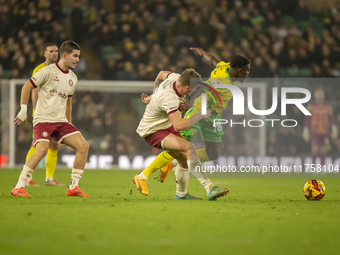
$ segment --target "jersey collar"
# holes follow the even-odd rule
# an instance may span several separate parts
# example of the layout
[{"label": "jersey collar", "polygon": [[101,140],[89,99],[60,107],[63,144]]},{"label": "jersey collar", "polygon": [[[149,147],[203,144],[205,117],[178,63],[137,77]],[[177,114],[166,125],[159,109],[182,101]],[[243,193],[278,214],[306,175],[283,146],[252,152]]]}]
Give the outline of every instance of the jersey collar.
[{"label": "jersey collar", "polygon": [[178,97],[182,97],[179,93],[177,89],[176,88],[176,80],[173,84],[173,88],[176,93]]},{"label": "jersey collar", "polygon": [[233,82],[228,71],[228,68],[226,68],[225,71],[228,77],[231,84],[233,84]]},{"label": "jersey collar", "polygon": [[59,63],[55,63],[58,69],[65,74],[68,74],[69,72],[70,71],[65,71],[60,68],[58,64]]}]

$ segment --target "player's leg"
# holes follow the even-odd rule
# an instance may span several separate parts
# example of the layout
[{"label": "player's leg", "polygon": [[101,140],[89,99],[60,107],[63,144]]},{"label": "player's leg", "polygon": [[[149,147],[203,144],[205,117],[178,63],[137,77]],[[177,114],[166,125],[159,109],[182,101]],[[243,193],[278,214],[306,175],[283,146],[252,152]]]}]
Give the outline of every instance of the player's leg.
[{"label": "player's leg", "polygon": [[[173,137],[171,136],[179,137],[180,135],[178,132],[178,136],[174,135],[172,132],[176,133],[175,131],[170,128],[166,130],[162,130],[157,132],[152,135],[153,138],[149,138],[154,141],[157,140],[156,142],[151,142],[151,143],[147,141],[149,144],[157,148],[163,148],[164,150],[163,143],[164,141],[168,136]],[[136,186],[138,191],[142,194],[147,196],[149,192],[148,189],[147,185],[147,181],[150,175],[144,173],[146,172],[145,170],[140,173],[134,176],[133,181],[134,182]],[[162,157],[171,156],[168,158],[174,158],[167,153],[166,154],[161,153]],[[155,168],[151,171],[153,172],[159,169],[160,168]],[[168,159],[167,162],[169,162]]]},{"label": "player's leg", "polygon": [[330,137],[327,135],[322,135],[320,141],[319,153],[320,157],[320,163],[322,166],[325,165],[325,160],[327,153],[329,149]]},{"label": "player's leg", "polygon": [[[196,200],[201,198],[189,195],[187,191],[190,175],[190,165],[195,168],[197,164],[193,164],[191,160],[198,160],[195,148],[195,146],[188,141],[176,135],[171,134],[163,140],[163,147],[168,150],[171,155],[176,159],[178,163],[175,170],[176,187],[176,191],[175,200]],[[191,150],[194,151],[194,155],[191,155]]]},{"label": "player's leg", "polygon": [[[161,169],[160,174],[160,181],[163,183],[169,173],[175,165],[171,162],[175,159],[167,152],[165,151],[161,152],[150,165],[142,171],[141,176],[141,177],[145,178],[149,178],[153,173],[160,169]],[[190,128],[189,130],[181,131],[182,136],[184,134],[185,136],[186,132],[190,132]],[[190,135],[186,135],[188,140],[190,141]],[[196,130],[196,134],[192,134],[191,136],[194,137],[197,133],[197,131]]]},{"label": "player's leg", "polygon": [[168,152],[164,151],[163,152],[157,155],[157,156],[151,164],[141,172],[147,177],[150,177],[153,173],[159,169],[161,169],[170,163],[171,163],[174,158],[168,153]]},{"label": "player's leg", "polygon": [[36,145],[36,150],[26,162],[20,175],[19,178],[17,185],[15,187],[11,192],[12,195],[19,196],[29,196],[24,189],[27,182],[30,177],[34,171],[38,164],[43,158],[46,154],[49,146],[49,142],[45,141],[39,141]]},{"label": "player's leg", "polygon": [[[25,162],[32,156],[36,149],[34,143],[34,130],[32,133],[32,141],[31,146],[26,156],[26,158]],[[28,179],[27,186],[39,186],[39,184],[36,184],[33,179],[33,175],[30,175],[32,176]],[[34,112],[34,109],[33,110]]]},{"label": "player's leg", "polygon": [[[185,156],[189,170],[187,175],[181,176],[177,179],[176,177],[176,182],[182,183],[182,190],[188,185],[188,180],[181,181],[181,178],[189,178],[189,171],[198,179],[207,191],[207,195],[209,200],[214,200],[219,197],[224,195],[229,192],[229,189],[223,189],[213,185],[213,184],[203,171],[201,171],[202,165],[198,157],[195,145],[181,138],[172,136],[169,136],[164,139],[163,144],[164,148],[168,150],[170,154],[174,151],[175,152],[179,152]],[[183,162],[180,157],[178,161],[179,166],[183,166]]]},{"label": "player's leg", "polygon": [[70,196],[88,196],[90,195],[86,194],[78,188],[79,182],[84,172],[84,168],[86,163],[89,149],[89,145],[80,133],[81,132],[78,132],[68,136],[62,140],[62,143],[76,150],[76,154],[71,175],[71,179],[70,184],[67,191],[67,195]]},{"label": "player's leg", "polygon": [[[32,139],[32,143],[30,148],[26,156],[26,158],[25,162],[33,155],[36,149],[34,145],[34,143]],[[30,175],[32,176],[28,179],[27,186],[39,186],[39,184],[35,183],[35,181],[33,179],[33,175]],[[33,139],[34,137],[34,132],[33,134]]]},{"label": "player's leg", "polygon": [[45,185],[48,186],[64,186],[66,185],[58,182],[59,181],[54,180],[54,175],[57,163],[58,145],[58,144],[54,139],[50,139],[50,144],[49,149],[46,156],[46,172]]},{"label": "player's leg", "polygon": [[[173,156],[172,159],[172,160],[167,162],[161,169],[160,171],[159,180],[163,183],[170,172],[177,164],[177,160],[173,160]],[[190,142],[192,142],[198,133],[199,127],[197,124],[192,127],[188,129],[181,131],[180,132],[182,137],[186,140]],[[186,113],[185,118],[188,118],[189,115],[188,116]]]},{"label": "player's leg", "polygon": [[323,167],[325,164],[325,160],[328,149],[328,146],[322,145],[324,146],[320,146],[320,155],[319,153],[320,157],[320,163]]},{"label": "player's leg", "polygon": [[315,144],[312,144],[311,147],[312,163],[313,164],[317,163],[316,162],[316,159],[320,152],[320,146]]},{"label": "player's leg", "polygon": [[[200,159],[204,162],[217,159],[219,155],[220,151],[220,145],[222,141],[222,137],[224,134],[222,126],[213,126],[214,119],[221,119],[221,116],[214,112],[210,118],[201,122],[200,129],[201,135],[206,147],[197,151],[197,154],[200,155]],[[206,173],[201,173],[197,178],[199,182],[203,185],[207,192],[208,200],[214,200],[219,197],[224,195],[229,192],[229,188],[220,188],[214,185],[211,181],[207,176]]]}]

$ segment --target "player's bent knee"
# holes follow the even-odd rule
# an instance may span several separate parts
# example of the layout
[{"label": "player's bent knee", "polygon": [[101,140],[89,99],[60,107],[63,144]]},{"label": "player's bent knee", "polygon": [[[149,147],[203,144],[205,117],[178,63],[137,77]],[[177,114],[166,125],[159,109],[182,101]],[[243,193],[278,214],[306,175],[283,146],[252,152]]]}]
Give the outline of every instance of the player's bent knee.
[{"label": "player's bent knee", "polygon": [[42,159],[47,153],[49,147],[47,146],[45,147],[41,147],[37,148],[35,152],[34,153],[35,155]]},{"label": "player's bent knee", "polygon": [[85,141],[83,142],[82,143],[79,147],[78,151],[82,153],[86,153],[87,154],[89,150],[89,144]]}]

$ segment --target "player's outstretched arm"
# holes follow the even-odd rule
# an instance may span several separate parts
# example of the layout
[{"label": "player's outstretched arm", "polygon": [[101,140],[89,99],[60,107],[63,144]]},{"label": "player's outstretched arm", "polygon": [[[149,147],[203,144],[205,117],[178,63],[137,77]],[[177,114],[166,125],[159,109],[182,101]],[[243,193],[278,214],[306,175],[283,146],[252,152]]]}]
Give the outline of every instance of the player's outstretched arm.
[{"label": "player's outstretched arm", "polygon": [[200,55],[201,56],[205,58],[210,64],[211,65],[214,67],[216,67],[216,65],[220,62],[222,61],[220,60],[214,56],[206,52],[202,49],[200,48],[190,47],[189,49],[193,51],[195,51],[199,53]]},{"label": "player's outstretched arm", "polygon": [[169,115],[169,118],[172,123],[175,130],[178,131],[186,130],[186,129],[190,128],[190,126],[195,124],[202,119],[206,119],[210,118],[211,114],[210,110],[209,112],[208,110],[206,115],[201,115],[203,114],[199,113],[192,117],[188,118],[182,118],[181,114],[179,110],[177,110],[177,111]]},{"label": "player's outstretched arm", "polygon": [[21,94],[21,109],[16,117],[13,122],[14,122],[15,125],[21,125],[27,118],[27,106],[30,94],[30,91],[34,88],[30,81],[29,81],[25,83],[26,84],[22,87]]}]

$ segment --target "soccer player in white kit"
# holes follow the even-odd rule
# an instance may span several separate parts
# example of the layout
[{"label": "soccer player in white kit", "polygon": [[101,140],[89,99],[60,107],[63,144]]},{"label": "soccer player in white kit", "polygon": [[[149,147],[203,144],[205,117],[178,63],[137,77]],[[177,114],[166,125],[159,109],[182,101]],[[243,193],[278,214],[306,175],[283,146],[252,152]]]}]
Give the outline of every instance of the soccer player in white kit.
[{"label": "soccer player in white kit", "polygon": [[27,105],[29,98],[31,89],[38,87],[38,100],[33,121],[34,131],[34,143],[36,146],[36,150],[32,156],[27,160],[20,175],[17,185],[12,189],[11,194],[18,197],[30,196],[25,190],[25,186],[29,178],[40,161],[46,154],[49,147],[49,142],[50,138],[54,139],[59,143],[67,145],[76,150],[76,155],[73,168],[71,174],[71,181],[66,192],[67,196],[90,196],[78,188],[79,181],[83,174],[88,154],[89,146],[77,128],[71,124],[72,102],[72,98],[77,82],[77,76],[69,69],[73,69],[79,61],[80,51],[79,45],[72,41],[65,41],[60,48],[60,59],[58,63],[47,66],[43,68],[32,77],[23,87],[21,93],[21,109],[14,121],[14,125],[21,125],[27,118]]},{"label": "soccer player in white kit", "polygon": [[[179,108],[180,103],[184,101],[185,97],[190,95],[190,78],[200,78],[201,76],[193,69],[187,69],[181,74],[173,73],[166,71],[161,71],[156,78],[164,81],[155,89],[137,129],[137,133],[146,140],[147,143],[159,149],[167,150],[169,154],[179,161],[175,171],[176,185],[176,193],[175,200],[186,199],[201,199],[194,196],[189,195],[187,191],[190,173],[189,170],[193,171],[198,167],[200,168],[202,165],[198,158],[195,145],[184,139],[179,132],[188,128],[202,119],[207,119],[211,116],[209,111],[206,115],[197,114],[190,118],[184,119],[181,115]],[[147,178],[143,173],[139,173],[133,179],[139,192],[144,195],[148,195]],[[202,184],[210,180],[201,175],[204,178],[198,178]],[[226,189],[221,191],[224,194],[230,190]]]}]

